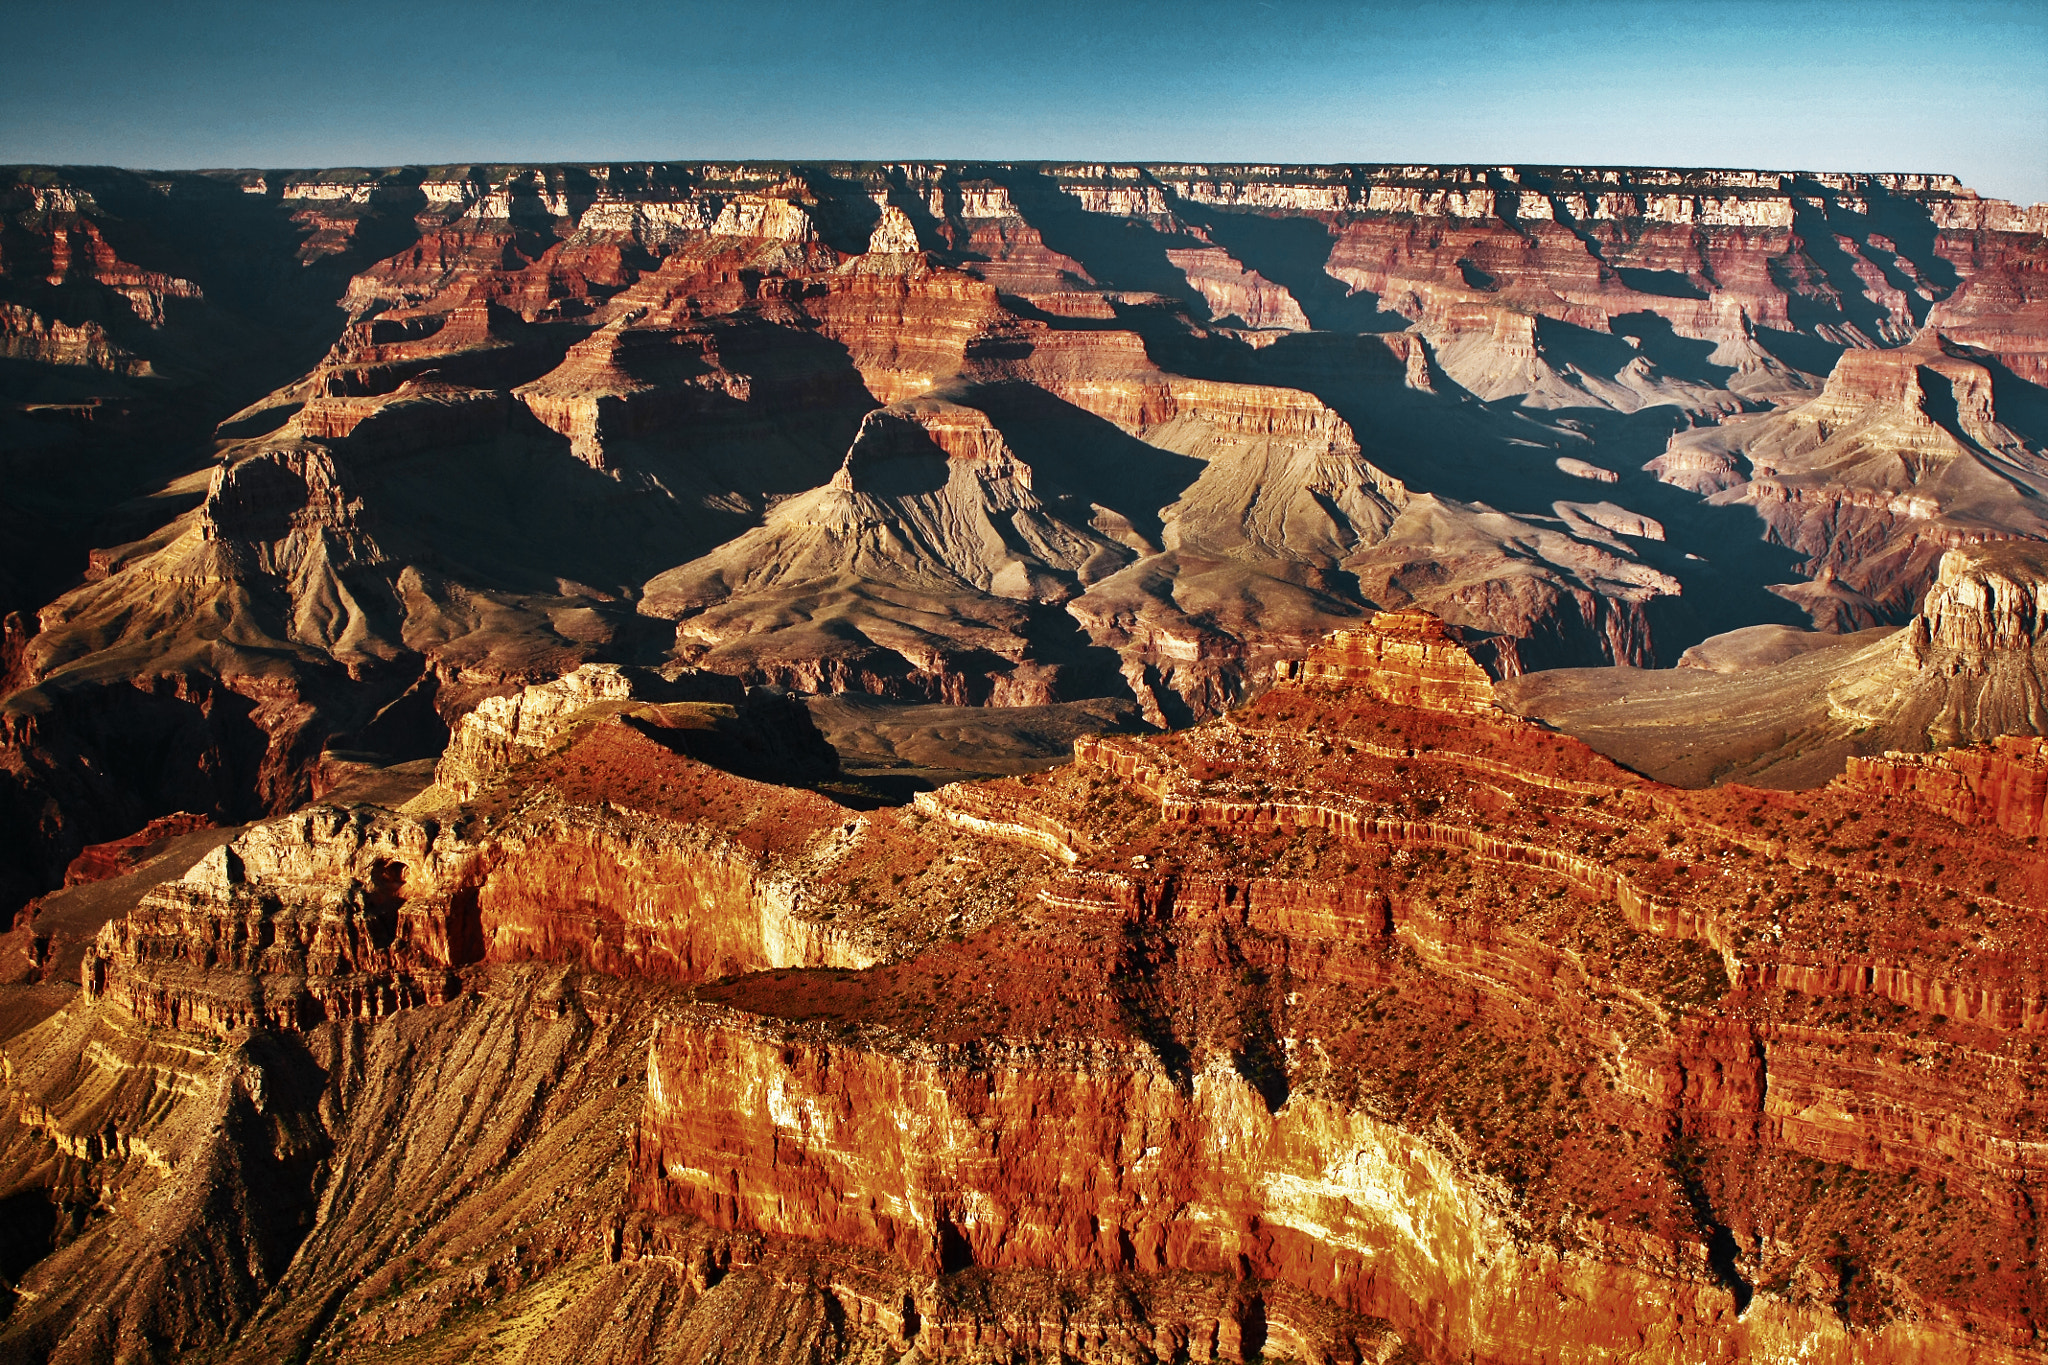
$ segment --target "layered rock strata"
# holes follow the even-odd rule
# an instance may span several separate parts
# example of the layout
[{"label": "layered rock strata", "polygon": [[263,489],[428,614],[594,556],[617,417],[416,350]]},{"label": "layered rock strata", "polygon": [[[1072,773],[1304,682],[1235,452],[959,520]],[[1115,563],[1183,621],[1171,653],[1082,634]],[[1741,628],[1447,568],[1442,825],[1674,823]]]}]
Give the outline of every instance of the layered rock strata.
[{"label": "layered rock strata", "polygon": [[[1930,177],[1552,168],[725,164],[166,175],[21,170],[0,194],[0,343],[10,367],[0,528],[0,896],[35,907],[8,937],[0,1010],[0,1340],[29,1359],[381,1359],[403,1351],[690,1360],[1133,1358],[2024,1360],[2039,1355],[2040,963],[2039,754],[2005,732],[2040,731],[2041,217]],[[765,685],[1055,709],[1112,697],[1180,735],[1083,741],[1073,766],[860,813],[795,704]],[[1565,663],[1666,664],[1703,638],[1687,687],[1766,654],[1736,758],[1643,767],[1699,781],[1771,770],[1817,791],[1676,791],[1496,709],[1490,681]],[[404,811],[306,802],[339,772],[386,773],[440,754],[434,786]],[[1814,649],[1789,623],[1902,631]]]},{"label": "layered rock strata", "polygon": [[[980,1362],[1055,1351],[1076,1359],[1540,1360],[1553,1357],[2021,1361],[2036,1356],[2043,1303],[2029,1190],[2048,1159],[2032,1039],[2048,1027],[2036,762],[2020,748],[1869,766],[1812,792],[1682,791],[1627,773],[1571,739],[1481,704],[1477,664],[1446,627],[1403,612],[1336,639],[1226,720],[1165,737],[1083,740],[1069,769],[942,790],[868,815],[702,766],[645,717],[590,700],[540,747],[434,817],[320,808],[243,833],[107,927],[83,970],[88,998],[11,1034],[0,1151],[14,1180],[149,1214],[155,1230],[117,1243],[91,1214],[47,1235],[59,1250],[26,1270],[6,1338],[101,1359],[148,1339],[250,1359],[297,1351],[360,1360],[430,1340],[513,1339],[531,1361],[596,1351],[678,1360],[902,1354]],[[260,1250],[228,1279],[188,1208],[285,1191],[247,1225]],[[118,1317],[84,1310],[165,1245],[189,1292],[134,1278]],[[393,1226],[389,1194],[442,1182]],[[387,1124],[470,1143],[389,1143]],[[460,1105],[402,1081],[422,1069]],[[72,1166],[38,1167],[53,1140]]]},{"label": "layered rock strata", "polygon": [[[0,661],[8,702],[7,824],[33,833],[5,894],[13,905],[53,885],[76,852],[180,808],[231,821],[284,812],[312,796],[328,754],[421,760],[474,704],[592,663],[692,663],[760,682],[942,703],[1050,704],[1126,697],[1157,723],[1187,724],[1241,702],[1327,630],[1414,605],[1464,628],[1496,677],[1563,665],[1668,663],[1705,635],[1804,615],[1828,629],[1907,620],[1948,547],[2042,532],[2027,509],[2039,462],[2038,212],[1982,200],[1948,178],[1568,167],[895,164],[451,166],[164,176],[27,168],[7,176],[0,332],[21,378],[0,542]],[[105,784],[135,728],[181,731],[178,756]]]},{"label": "layered rock strata", "polygon": [[[1857,770],[1836,787],[1787,798],[1740,790],[1697,796],[1629,777],[1565,738],[1471,709],[1452,687],[1444,709],[1393,705],[1335,681],[1362,651],[1347,641],[1225,724],[1161,740],[1082,743],[1078,768],[1039,787],[939,795],[920,805],[996,842],[1064,854],[1036,904],[969,947],[846,978],[738,982],[698,991],[699,1005],[657,1033],[635,1177],[643,1207],[735,1228],[870,1248],[927,1275],[1026,1268],[1105,1275],[1224,1271],[1307,1290],[1364,1322],[1382,1318],[1429,1358],[1542,1359],[1560,1339],[1605,1358],[2027,1358],[2039,1286],[2024,1251],[2032,1226],[2015,1197],[2042,1160],[2027,1040],[2048,1018],[2033,930],[2043,873],[2024,841],[1956,826],[1901,784]],[[1307,1331],[1275,1314],[1268,1349],[1345,1360],[1371,1340]],[[1969,1257],[1972,1289],[1944,1304],[1909,1265]],[[1381,653],[1399,656],[1414,625],[1396,620]],[[1412,671],[1406,694],[1428,698],[1427,670]]]}]

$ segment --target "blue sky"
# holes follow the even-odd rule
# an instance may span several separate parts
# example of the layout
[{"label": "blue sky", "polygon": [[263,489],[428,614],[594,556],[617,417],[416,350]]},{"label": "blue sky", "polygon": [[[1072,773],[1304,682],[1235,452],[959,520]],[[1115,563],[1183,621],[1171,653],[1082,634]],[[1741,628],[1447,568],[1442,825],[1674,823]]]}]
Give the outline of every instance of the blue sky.
[{"label": "blue sky", "polygon": [[2048,201],[2048,4],[1709,0],[1563,3],[1177,3],[747,3],[509,2],[216,3],[0,0],[8,63],[0,91],[0,159],[156,167],[378,165],[417,162],[775,157],[1616,163],[1847,170],[1949,170],[1988,195]]}]

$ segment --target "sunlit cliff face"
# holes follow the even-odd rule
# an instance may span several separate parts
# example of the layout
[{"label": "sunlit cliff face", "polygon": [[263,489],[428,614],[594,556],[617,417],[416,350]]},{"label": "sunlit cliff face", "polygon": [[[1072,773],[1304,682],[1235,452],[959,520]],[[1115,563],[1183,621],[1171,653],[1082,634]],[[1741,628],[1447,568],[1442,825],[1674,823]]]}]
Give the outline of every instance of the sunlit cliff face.
[{"label": "sunlit cliff face", "polygon": [[[1499,708],[1457,631],[1418,611],[1382,614],[1289,665],[1257,702],[1183,733],[1083,740],[1070,766],[857,813],[814,793],[742,780],[687,755],[740,723],[727,703],[670,699],[694,683],[599,669],[528,691],[465,722],[435,784],[403,811],[322,807],[228,836],[77,945],[46,935],[44,962],[76,961],[84,994],[9,1038],[14,1166],[73,1213],[4,1331],[109,1358],[150,1335],[243,1356],[308,1344],[332,1358],[369,1358],[409,1341],[519,1341],[523,1352],[734,1340],[768,1361],[888,1351],[979,1361],[1055,1349],[1085,1361],[1181,1351],[1215,1358],[1540,1360],[1568,1350],[1643,1361],[1715,1353],[1766,1360],[2024,1359],[2041,1294],[2024,1191],[2042,1161],[2034,1038],[2048,1018],[2034,924],[2048,880],[2036,849],[2048,772],[2030,743],[1859,766],[1817,791],[1677,790]],[[145,1280],[115,1316],[88,1313],[133,1266],[170,1255],[186,1288]],[[207,1249],[222,1208],[238,1208],[262,1257],[247,1270]]]}]

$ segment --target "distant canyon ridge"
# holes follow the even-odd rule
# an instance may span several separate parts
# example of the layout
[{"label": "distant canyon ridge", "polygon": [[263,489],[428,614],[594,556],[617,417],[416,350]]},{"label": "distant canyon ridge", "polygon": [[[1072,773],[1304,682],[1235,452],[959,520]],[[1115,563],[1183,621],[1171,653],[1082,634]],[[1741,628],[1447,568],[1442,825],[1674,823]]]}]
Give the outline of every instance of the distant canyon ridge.
[{"label": "distant canyon ridge", "polygon": [[[595,663],[706,670],[804,692],[1022,709],[1116,698],[1156,728],[1208,719],[1258,691],[1274,665],[1380,609],[1425,608],[1453,626],[1497,681],[1591,666],[1668,667],[1701,643],[1746,630],[1714,658],[1772,664],[1852,636],[1856,699],[1794,680],[1800,712],[1740,752],[1825,758],[2040,729],[2034,548],[2048,540],[2048,211],[1981,198],[1949,176],[1549,167],[720,162],[161,173],[59,167],[0,170],[0,693],[0,897],[9,908],[56,884],[79,849],[180,810],[227,822],[294,810],[350,773],[433,756],[477,704]],[[1529,688],[1570,729],[1584,689]],[[1921,615],[1937,583],[1951,626]]]}]

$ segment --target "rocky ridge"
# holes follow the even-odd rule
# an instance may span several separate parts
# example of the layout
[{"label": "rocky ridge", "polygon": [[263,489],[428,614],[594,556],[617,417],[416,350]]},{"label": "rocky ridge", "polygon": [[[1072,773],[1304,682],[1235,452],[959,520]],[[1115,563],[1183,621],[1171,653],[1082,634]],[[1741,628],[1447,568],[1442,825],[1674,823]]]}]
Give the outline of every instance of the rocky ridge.
[{"label": "rocky ridge", "polygon": [[[898,164],[486,166],[161,175],[26,168],[8,172],[4,235],[11,439],[8,524],[34,525],[4,632],[11,904],[53,886],[71,855],[179,808],[233,821],[294,809],[342,762],[424,760],[472,706],[592,662],[698,665],[762,683],[934,702],[1049,705],[1125,696],[1159,725],[1213,716],[1262,687],[1272,664],[1375,609],[1419,605],[1460,626],[1496,677],[1566,664],[1671,662],[1686,645],[1733,626],[1806,620],[1831,630],[1907,620],[1946,549],[2040,532],[2027,512],[2042,443],[2037,211],[1982,200],[1947,177],[1555,167]],[[132,731],[169,729],[179,756],[106,782]],[[86,493],[62,481],[120,451],[126,472]]]},{"label": "rocky ridge", "polygon": [[2038,1358],[2042,1295],[2030,1201],[2044,1157],[2037,1036],[2048,1023],[2039,759],[2023,744],[1858,765],[1829,787],[1798,793],[1663,787],[1485,701],[1482,670],[1452,629],[1417,613],[1385,613],[1289,668],[1256,703],[1177,735],[1082,740],[1068,769],[930,792],[911,807],[854,814],[814,794],[747,782],[691,758],[658,702],[602,695],[636,679],[602,669],[477,716],[418,814],[320,807],[243,832],[106,924],[81,970],[83,997],[47,983],[11,998],[0,1152],[13,1194],[58,1211],[0,1335],[65,1360],[208,1349],[223,1358],[365,1359],[496,1346],[521,1358],[723,1360],[1076,1358],[1603,1359],[2020,1360]]}]

